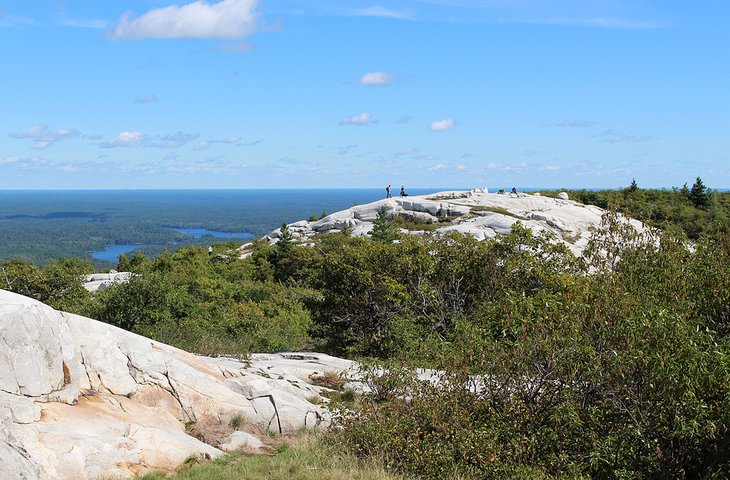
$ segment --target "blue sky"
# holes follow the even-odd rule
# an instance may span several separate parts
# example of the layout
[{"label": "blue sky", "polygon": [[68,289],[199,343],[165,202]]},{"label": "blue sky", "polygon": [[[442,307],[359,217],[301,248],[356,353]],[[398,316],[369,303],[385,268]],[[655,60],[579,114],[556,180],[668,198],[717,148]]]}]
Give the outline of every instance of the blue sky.
[{"label": "blue sky", "polygon": [[0,189],[383,187],[387,183],[424,187],[621,187],[636,179],[641,187],[679,187],[699,175],[712,188],[730,187],[730,64],[728,60],[730,3],[725,0],[453,0],[348,1],[186,0],[0,0]]}]

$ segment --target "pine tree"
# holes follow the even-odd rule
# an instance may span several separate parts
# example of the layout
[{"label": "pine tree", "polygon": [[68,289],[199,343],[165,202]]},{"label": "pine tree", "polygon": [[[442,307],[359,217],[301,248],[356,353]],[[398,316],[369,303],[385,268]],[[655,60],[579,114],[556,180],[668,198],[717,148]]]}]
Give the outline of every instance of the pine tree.
[{"label": "pine tree", "polygon": [[291,232],[286,224],[282,224],[280,231],[279,240],[276,244],[269,260],[274,267],[274,278],[279,281],[285,281],[291,274],[292,266],[289,258],[293,247],[294,246]]},{"label": "pine tree", "polygon": [[695,182],[691,188],[689,195],[689,197],[693,204],[698,208],[705,208],[709,206],[709,196],[707,192],[707,188],[702,181],[700,177],[697,177]]},{"label": "pine tree", "polygon": [[397,228],[388,217],[386,208],[383,206],[378,211],[371,234],[372,239],[383,242],[391,242],[399,237],[399,232]]},{"label": "pine tree", "polygon": [[634,192],[638,190],[638,185],[635,179],[632,179],[632,181],[628,189],[630,192]]}]

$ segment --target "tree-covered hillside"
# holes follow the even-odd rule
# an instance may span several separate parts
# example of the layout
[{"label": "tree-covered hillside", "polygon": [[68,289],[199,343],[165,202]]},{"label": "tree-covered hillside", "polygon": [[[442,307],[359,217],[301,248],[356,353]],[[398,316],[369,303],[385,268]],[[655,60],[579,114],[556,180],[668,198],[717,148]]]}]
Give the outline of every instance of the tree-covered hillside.
[{"label": "tree-covered hillside", "polygon": [[[365,361],[364,376],[373,393],[356,398],[342,391],[335,400],[352,412],[343,418],[338,439],[353,454],[380,459],[393,470],[424,478],[728,478],[730,471],[730,235],[724,227],[698,220],[699,232],[689,233],[683,220],[646,238],[609,215],[580,260],[545,235],[536,235],[518,225],[511,234],[482,242],[457,234],[440,237],[399,237],[386,218],[379,218],[376,238],[351,238],[341,233],[317,237],[314,247],[296,245],[285,232],[278,245],[256,244],[251,256],[240,260],[234,244],[217,244],[212,255],[196,246],[150,259],[139,255],[121,259],[118,269],[135,272],[132,281],[89,295],[78,280],[89,264],[62,259],[40,267],[18,260],[0,265],[3,286],[63,309],[81,313],[180,347],[207,354],[229,354],[288,349],[316,349]],[[685,193],[637,190],[610,194],[630,201],[622,209],[658,206]],[[698,218],[722,204],[719,194],[710,193],[709,204],[676,204]],[[415,367],[427,367],[443,372],[436,383],[416,379]]]}]

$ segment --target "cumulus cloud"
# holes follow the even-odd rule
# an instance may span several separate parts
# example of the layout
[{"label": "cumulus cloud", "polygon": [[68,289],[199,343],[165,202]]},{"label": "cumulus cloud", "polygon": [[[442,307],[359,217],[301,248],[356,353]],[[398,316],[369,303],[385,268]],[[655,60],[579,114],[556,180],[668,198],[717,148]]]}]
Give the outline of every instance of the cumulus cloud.
[{"label": "cumulus cloud", "polygon": [[135,102],[138,103],[142,104],[153,103],[157,101],[159,99],[154,95],[145,95],[145,96],[135,99]]},{"label": "cumulus cloud", "polygon": [[130,12],[125,13],[120,20],[108,34],[109,38],[115,40],[160,39],[239,39],[254,33],[257,25],[256,8],[259,0],[225,0],[210,4],[203,0],[199,0],[182,6],[174,5],[153,9],[140,16],[136,17]]},{"label": "cumulus cloud", "polygon": [[429,168],[429,170],[434,171],[445,171],[449,172],[466,170],[467,166],[463,163],[437,163],[437,164]]},{"label": "cumulus cloud", "polygon": [[132,147],[141,146],[146,137],[142,132],[136,131],[123,131],[107,142],[103,142],[102,146],[106,148],[127,147]]},{"label": "cumulus cloud", "polygon": [[395,82],[396,78],[394,75],[384,72],[370,72],[363,75],[358,81],[359,84],[369,86],[386,86],[391,84]]},{"label": "cumulus cloud", "polygon": [[80,136],[80,132],[78,130],[69,128],[62,128],[55,131],[49,130],[47,126],[42,124],[37,124],[23,132],[15,133],[9,135],[10,138],[19,139],[30,139],[35,142],[32,149],[41,150],[55,143],[63,140]]},{"label": "cumulus cloud", "polygon": [[444,119],[432,122],[430,128],[431,131],[436,132],[443,132],[447,131],[456,125],[455,119],[447,118],[449,119]]},{"label": "cumulus cloud", "polygon": [[371,114],[368,112],[364,112],[359,114],[343,118],[340,122],[340,125],[353,125],[362,126],[367,125],[371,123]]},{"label": "cumulus cloud", "polygon": [[198,138],[200,134],[177,132],[170,134],[154,137],[150,137],[139,131],[123,131],[108,141],[100,144],[101,148],[140,147],[163,148],[178,148]]},{"label": "cumulus cloud", "polygon": [[0,165],[7,164],[17,163],[20,159],[19,157],[15,157],[11,156],[12,157],[8,157],[0,158]]}]

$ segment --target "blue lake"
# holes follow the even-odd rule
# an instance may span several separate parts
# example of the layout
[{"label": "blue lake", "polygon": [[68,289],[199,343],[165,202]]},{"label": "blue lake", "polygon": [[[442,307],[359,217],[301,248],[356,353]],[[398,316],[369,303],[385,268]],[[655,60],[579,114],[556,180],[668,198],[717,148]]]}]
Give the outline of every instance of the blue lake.
[{"label": "blue lake", "polygon": [[[196,238],[202,238],[206,236],[211,236],[215,238],[232,239],[247,239],[254,238],[255,235],[245,232],[227,232],[198,228],[170,228],[175,231]],[[151,244],[132,244],[128,245],[112,245],[100,250],[90,252],[91,256],[95,259],[107,261],[113,263],[117,263],[119,255],[128,253],[140,248],[151,246]]]},{"label": "blue lake", "polygon": [[134,250],[148,246],[148,244],[135,244],[133,245],[115,245],[109,246],[102,250],[94,251],[90,253],[92,258],[107,261],[113,263],[117,263],[119,255],[128,253]]},{"label": "blue lake", "polygon": [[171,230],[187,235],[191,236],[194,238],[201,238],[207,236],[211,236],[216,238],[239,239],[247,239],[255,237],[252,233],[242,232],[226,232],[206,229],[198,228],[171,228]]}]

